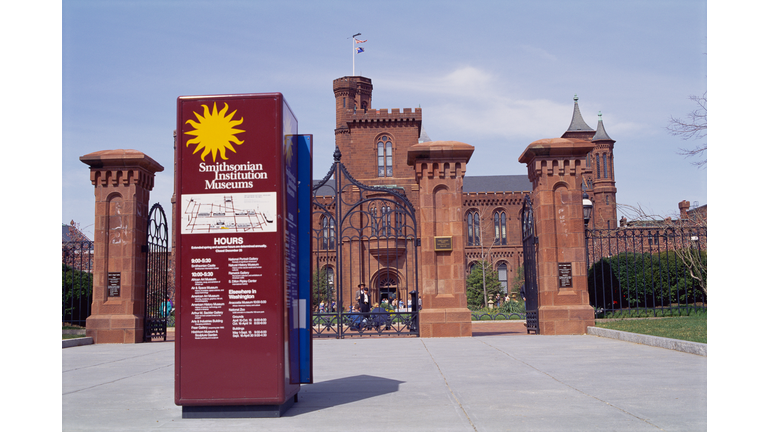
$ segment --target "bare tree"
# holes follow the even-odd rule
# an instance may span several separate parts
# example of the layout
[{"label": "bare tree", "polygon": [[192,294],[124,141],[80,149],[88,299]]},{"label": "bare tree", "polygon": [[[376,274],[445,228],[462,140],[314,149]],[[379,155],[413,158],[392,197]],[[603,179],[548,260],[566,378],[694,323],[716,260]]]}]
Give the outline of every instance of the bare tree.
[{"label": "bare tree", "polygon": [[706,206],[695,208],[687,211],[685,215],[679,215],[679,220],[669,216],[665,217],[649,213],[640,206],[619,205],[621,212],[630,216],[630,221],[622,221],[622,228],[637,228],[671,233],[672,242],[658,248],[658,252],[671,249],[683,264],[689,276],[698,283],[706,296],[707,293],[707,271],[706,254],[701,252],[707,250],[707,219]]},{"label": "bare tree", "polygon": [[690,96],[689,99],[696,103],[697,108],[691,112],[684,118],[671,117],[668,125],[666,128],[671,135],[679,136],[684,140],[692,140],[705,139],[703,144],[687,149],[681,148],[678,153],[686,157],[694,157],[699,158],[703,156],[703,160],[698,160],[691,163],[694,165],[700,167],[706,166],[707,161],[706,157],[707,145],[706,141],[707,131],[707,94],[705,91],[703,96]]}]

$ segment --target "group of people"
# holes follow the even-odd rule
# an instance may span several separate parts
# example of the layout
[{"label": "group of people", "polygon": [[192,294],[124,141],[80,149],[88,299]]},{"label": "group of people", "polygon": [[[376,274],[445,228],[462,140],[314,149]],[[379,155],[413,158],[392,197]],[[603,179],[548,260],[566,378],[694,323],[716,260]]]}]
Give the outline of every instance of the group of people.
[{"label": "group of people", "polygon": [[324,312],[335,313],[336,311],[336,302],[332,301],[327,304],[324,302],[322,300],[318,307],[320,313],[326,313]]},{"label": "group of people", "polygon": [[[388,312],[404,311],[405,304],[401,299],[397,304],[393,301],[391,305],[387,298],[383,298],[381,304],[372,301],[369,288],[365,286],[365,283],[359,283],[355,299],[357,304],[350,305],[350,312],[353,313],[351,320],[351,327],[358,330],[384,327],[389,329],[391,325],[391,317]],[[412,310],[412,305],[409,299],[407,310]],[[418,311],[421,309],[421,297],[419,297]]]},{"label": "group of people", "polygon": [[501,305],[510,301],[510,298],[508,294],[503,298],[502,299],[499,293],[497,293],[495,299],[494,303],[495,307],[500,307]]}]

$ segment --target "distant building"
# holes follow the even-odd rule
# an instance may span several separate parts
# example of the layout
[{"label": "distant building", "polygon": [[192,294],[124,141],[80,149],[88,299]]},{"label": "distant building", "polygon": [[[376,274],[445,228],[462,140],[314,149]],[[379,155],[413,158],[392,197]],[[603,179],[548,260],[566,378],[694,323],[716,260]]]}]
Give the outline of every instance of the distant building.
[{"label": "distant building", "polygon": [[62,263],[77,270],[84,271],[88,273],[92,273],[93,255],[93,243],[77,226],[73,220],[70,225],[62,224]]}]

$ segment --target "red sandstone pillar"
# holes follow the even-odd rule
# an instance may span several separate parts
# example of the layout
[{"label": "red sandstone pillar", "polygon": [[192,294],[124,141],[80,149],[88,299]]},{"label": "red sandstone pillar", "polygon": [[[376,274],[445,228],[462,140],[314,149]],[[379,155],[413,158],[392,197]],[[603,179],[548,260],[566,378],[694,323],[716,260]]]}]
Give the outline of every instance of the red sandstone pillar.
[{"label": "red sandstone pillar", "polygon": [[408,151],[408,164],[414,166],[416,179],[419,186],[419,224],[421,243],[419,254],[419,286],[422,297],[422,309],[420,315],[420,337],[447,337],[472,336],[471,313],[467,307],[464,265],[464,230],[462,212],[462,201],[463,181],[466,165],[474,150],[474,146],[454,141],[437,141],[412,145]]},{"label": "red sandstone pillar", "polygon": [[585,334],[588,326],[594,326],[594,310],[589,304],[587,285],[587,274],[581,182],[585,163],[585,157],[595,146],[588,140],[557,138],[539,140],[530,144],[519,158],[519,162],[527,164],[529,180],[533,183],[532,199],[536,234],[538,238],[537,263],[539,318],[540,333],[546,335]]},{"label": "red sandstone pillar", "polygon": [[143,341],[143,322],[145,311],[145,293],[146,259],[142,247],[146,242],[149,195],[154,183],[154,174],[164,169],[161,165],[141,152],[134,150],[103,150],[80,157],[81,161],[90,166],[90,177],[95,189],[94,268],[92,311],[86,322],[86,334],[97,343],[137,343]]}]

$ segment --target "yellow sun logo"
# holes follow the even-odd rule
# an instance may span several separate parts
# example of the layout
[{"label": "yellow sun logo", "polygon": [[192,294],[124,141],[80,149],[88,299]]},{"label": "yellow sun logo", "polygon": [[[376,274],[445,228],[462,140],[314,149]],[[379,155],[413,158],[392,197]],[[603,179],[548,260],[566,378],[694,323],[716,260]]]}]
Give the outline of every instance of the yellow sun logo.
[{"label": "yellow sun logo", "polygon": [[219,154],[223,160],[227,160],[226,154],[226,150],[236,152],[232,144],[241,145],[244,141],[236,138],[235,135],[246,131],[233,128],[239,125],[243,122],[242,116],[239,120],[231,120],[238,110],[234,110],[227,116],[228,106],[226,103],[223,109],[219,112],[214,101],[213,111],[209,113],[209,109],[207,105],[201,105],[204,109],[203,116],[193,111],[199,122],[187,120],[186,124],[190,124],[196,129],[185,133],[196,137],[188,140],[186,146],[193,144],[198,145],[192,153],[195,154],[202,150],[201,156],[201,160],[205,161],[205,157],[210,153],[214,162]]}]

